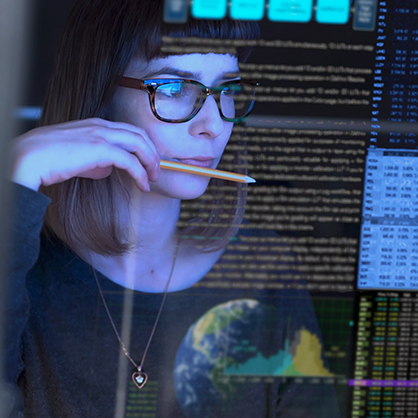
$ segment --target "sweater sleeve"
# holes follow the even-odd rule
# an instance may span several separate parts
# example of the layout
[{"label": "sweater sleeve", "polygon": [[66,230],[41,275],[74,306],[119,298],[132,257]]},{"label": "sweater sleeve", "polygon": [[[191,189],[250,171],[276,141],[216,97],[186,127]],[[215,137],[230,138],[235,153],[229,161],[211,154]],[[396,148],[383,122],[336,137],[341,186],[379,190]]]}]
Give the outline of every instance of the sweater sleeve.
[{"label": "sweater sleeve", "polygon": [[[19,375],[23,369],[21,338],[28,320],[30,306],[26,286],[26,275],[38,259],[40,247],[40,234],[46,209],[51,200],[47,196],[12,182],[10,190],[13,201],[10,218],[7,228],[11,237],[5,243],[4,253],[6,261],[6,288],[1,311],[4,327],[4,356],[3,360],[5,382],[8,387],[15,388]],[[12,396],[19,396],[14,392]]]}]

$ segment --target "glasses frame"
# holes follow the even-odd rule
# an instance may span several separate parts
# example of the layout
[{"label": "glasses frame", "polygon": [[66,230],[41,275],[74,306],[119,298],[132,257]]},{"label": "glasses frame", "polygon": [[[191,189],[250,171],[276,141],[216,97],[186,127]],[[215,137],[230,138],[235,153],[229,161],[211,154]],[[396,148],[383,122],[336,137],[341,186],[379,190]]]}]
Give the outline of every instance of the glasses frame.
[{"label": "glasses frame", "polygon": [[[181,123],[189,121],[196,116],[203,106],[208,97],[217,93],[221,93],[224,88],[225,84],[232,83],[235,81],[256,87],[260,83],[244,80],[232,80],[224,83],[216,87],[207,87],[198,81],[187,79],[152,79],[146,80],[123,76],[120,81],[119,86],[145,91],[149,94],[149,99],[150,107],[155,117],[161,121],[171,123]],[[199,102],[192,114],[186,118],[178,119],[169,119],[161,117],[157,112],[155,104],[155,93],[158,87],[165,84],[177,83],[179,82],[187,82],[199,86],[202,92]],[[253,109],[255,104],[254,95],[255,97],[255,89],[254,87],[253,98],[250,107],[246,113],[238,118],[228,118],[223,115],[220,102],[220,94],[218,97],[214,96],[221,117],[224,121],[231,122],[239,122],[249,115]]]}]

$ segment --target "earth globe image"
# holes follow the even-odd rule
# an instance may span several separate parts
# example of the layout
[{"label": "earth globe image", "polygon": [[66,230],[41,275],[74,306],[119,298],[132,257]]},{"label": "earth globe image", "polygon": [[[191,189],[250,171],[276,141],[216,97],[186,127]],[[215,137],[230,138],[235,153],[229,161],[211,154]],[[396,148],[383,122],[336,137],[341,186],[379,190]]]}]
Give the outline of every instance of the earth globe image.
[{"label": "earth globe image", "polygon": [[[258,355],[268,356],[271,351],[271,339],[266,337],[266,326],[269,327],[275,322],[277,328],[277,308],[263,304],[256,300],[250,299],[237,299],[220,304],[210,309],[190,327],[181,343],[176,356],[174,368],[174,383],[177,400],[187,418],[208,417],[219,416],[220,411],[224,411],[238,396],[242,396],[244,388],[242,384],[224,371],[233,369],[237,366]],[[265,343],[270,346],[264,348]]]}]

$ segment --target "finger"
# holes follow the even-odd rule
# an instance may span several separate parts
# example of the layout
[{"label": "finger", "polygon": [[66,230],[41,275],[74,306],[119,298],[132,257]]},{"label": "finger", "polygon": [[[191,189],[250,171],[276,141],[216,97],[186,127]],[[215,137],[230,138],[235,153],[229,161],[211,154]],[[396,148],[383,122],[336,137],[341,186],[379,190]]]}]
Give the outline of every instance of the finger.
[{"label": "finger", "polygon": [[[72,137],[83,143],[88,139],[96,145],[105,142],[134,154],[145,169],[148,175],[146,180],[157,181],[160,173],[160,158],[155,146],[144,130],[134,125],[123,122],[115,122],[97,118],[65,122],[55,126],[60,128],[64,138],[68,136],[68,130],[73,130]],[[58,135],[54,128],[54,131],[54,136]]]},{"label": "finger", "polygon": [[[160,159],[155,147],[155,146],[146,134],[140,133],[142,130],[137,129],[132,125],[121,123],[113,123],[111,128],[104,126],[97,126],[92,128],[93,132],[88,133],[88,137],[102,139],[107,142],[124,150],[134,154],[145,168],[151,181],[157,181],[160,173]],[[131,129],[124,129],[124,127],[128,127]]]},{"label": "finger", "polygon": [[[103,136],[106,140],[106,128],[110,129],[108,130],[111,135],[115,130],[120,132],[120,130],[130,132],[139,136],[132,139],[139,138],[144,141],[148,144],[152,151],[158,158],[159,163],[159,156],[155,145],[152,141],[147,134],[144,129],[132,124],[124,122],[116,122],[103,119],[95,117],[97,118],[92,118],[74,121],[60,123],[59,126],[64,129],[73,128],[81,129],[86,128],[90,128],[99,136]],[[119,139],[113,135],[111,138]],[[104,131],[100,128],[105,128]],[[113,139],[112,141],[114,144],[115,142]]]},{"label": "finger", "polygon": [[124,170],[130,175],[137,185],[140,190],[146,192],[150,191],[147,172],[141,164],[136,156],[118,147],[109,144],[102,147],[102,156],[92,169],[105,169],[111,166]]},{"label": "finger", "polygon": [[138,135],[145,141],[156,155],[158,155],[157,149],[151,139],[149,138],[144,129],[132,124],[124,122],[116,122],[103,119],[95,117],[97,118],[92,118],[80,120],[64,122],[55,126],[64,129],[72,128],[75,129],[91,128],[92,130],[97,129],[97,132],[105,132],[99,129],[102,128],[107,128],[111,130],[118,130],[120,129],[128,131]]},{"label": "finger", "polygon": [[158,154],[157,150],[154,143],[152,141],[147,134],[145,130],[135,125],[129,123],[123,122],[117,122],[100,119],[98,119],[99,123],[102,123],[103,125],[112,129],[123,129],[129,131],[130,131],[139,135],[147,142],[152,150],[157,154]]},{"label": "finger", "polygon": [[144,167],[148,174],[149,179],[152,181],[157,181],[160,173],[160,159],[158,154],[155,149],[155,146],[150,146],[148,141],[144,140],[142,136],[130,131],[119,129],[112,129],[112,131],[109,135],[109,142],[135,155]]},{"label": "finger", "polygon": [[107,177],[111,174],[113,170],[113,166],[109,166],[111,167],[99,168],[93,168],[95,169],[86,170],[78,174],[77,177],[79,177],[93,179],[97,180],[102,179]]},{"label": "finger", "polygon": [[157,149],[154,144],[145,131],[145,130],[135,125],[125,122],[118,122],[97,118],[85,119],[84,122],[81,126],[88,126],[89,124],[106,127],[110,129],[117,129],[115,130],[121,129],[132,132],[141,136],[149,145],[153,152],[158,155]]}]

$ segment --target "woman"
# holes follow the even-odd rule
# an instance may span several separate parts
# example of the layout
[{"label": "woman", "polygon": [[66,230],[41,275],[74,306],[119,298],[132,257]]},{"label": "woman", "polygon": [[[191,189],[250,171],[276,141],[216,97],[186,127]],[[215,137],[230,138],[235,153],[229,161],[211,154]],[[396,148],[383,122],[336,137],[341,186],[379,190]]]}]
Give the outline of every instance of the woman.
[{"label": "woman", "polygon": [[[224,339],[231,339],[231,327],[240,311],[241,318],[234,330],[240,345],[250,337],[260,344],[263,356],[270,357],[301,324],[314,331],[316,325],[309,300],[302,300],[296,313],[291,298],[307,295],[289,292],[269,304],[272,293],[213,289],[205,285],[207,276],[226,272],[219,260],[226,254],[238,261],[242,255],[231,246],[225,250],[241,223],[245,190],[237,186],[231,197],[226,195],[224,182],[201,176],[160,169],[160,159],[216,169],[232,132],[233,123],[250,112],[253,101],[231,110],[231,98],[244,87],[239,77],[238,61],[248,57],[248,48],[239,49],[237,54],[200,53],[169,55],[162,53],[163,36],[256,39],[259,30],[252,24],[227,20],[212,22],[190,20],[185,25],[168,25],[161,22],[162,2],[145,0],[78,0],[67,23],[39,127],[19,137],[14,144],[12,181],[16,184],[17,205],[12,253],[11,293],[8,308],[7,378],[18,385],[24,401],[15,407],[29,417],[85,417],[130,416],[134,417],[299,416],[321,416],[312,406],[317,391],[277,380],[247,380],[233,373],[238,360]],[[213,198],[210,208],[179,228],[181,201],[198,198],[208,189]],[[304,402],[297,398],[310,393]],[[275,332],[265,334],[267,325]]]}]

